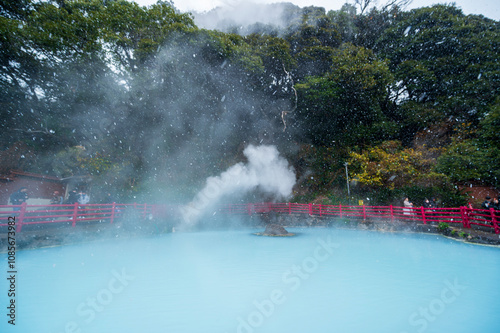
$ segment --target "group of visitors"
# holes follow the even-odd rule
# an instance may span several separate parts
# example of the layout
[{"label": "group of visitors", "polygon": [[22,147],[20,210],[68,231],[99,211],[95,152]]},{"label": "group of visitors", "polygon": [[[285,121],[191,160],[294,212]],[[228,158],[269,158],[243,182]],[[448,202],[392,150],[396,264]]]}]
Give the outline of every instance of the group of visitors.
[{"label": "group of visitors", "polygon": [[[70,191],[66,200],[64,198],[59,191],[54,191],[51,199],[50,204],[54,205],[69,204],[73,204],[77,203],[81,205],[89,204],[90,200],[90,197],[85,190],[81,189],[78,191],[74,189]],[[10,201],[12,205],[21,205],[29,199],[28,190],[26,187],[20,187],[16,192],[12,193],[10,197]],[[14,210],[19,210],[21,207],[15,207]]]},{"label": "group of visitors", "polygon": [[[422,206],[427,210],[425,211],[430,211],[433,209],[438,207],[438,205],[436,200],[433,196],[430,201],[428,198],[425,198]],[[411,215],[414,207],[413,203],[410,201],[408,197],[405,197],[403,203],[404,208],[403,209],[403,214],[406,215]]]},{"label": "group of visitors", "polygon": [[423,207],[426,208],[431,208],[429,209],[437,208],[438,206],[436,199],[433,196],[430,200],[426,198],[424,200]]},{"label": "group of visitors", "polygon": [[[485,201],[481,204],[481,208],[488,210],[492,208],[495,210],[500,210],[500,195],[496,198],[491,198],[490,196],[486,196]],[[431,198],[431,200],[425,198],[422,206],[427,210],[431,210],[438,207],[438,205],[435,198]],[[408,197],[405,197],[403,203],[404,209],[403,207],[403,212],[405,215],[409,215],[414,207],[413,203],[409,199]],[[472,208],[472,204],[468,204],[469,208]]]},{"label": "group of visitors", "polygon": [[500,202],[499,204],[500,196],[492,199],[489,195],[485,197],[485,201],[482,203],[481,208],[484,209],[488,209],[488,210],[492,208],[495,210],[500,210]]},{"label": "group of visitors", "polygon": [[67,204],[73,204],[77,203],[81,205],[89,204],[90,200],[90,196],[85,191],[81,189],[78,192],[75,188],[69,192],[68,197],[64,203]]}]

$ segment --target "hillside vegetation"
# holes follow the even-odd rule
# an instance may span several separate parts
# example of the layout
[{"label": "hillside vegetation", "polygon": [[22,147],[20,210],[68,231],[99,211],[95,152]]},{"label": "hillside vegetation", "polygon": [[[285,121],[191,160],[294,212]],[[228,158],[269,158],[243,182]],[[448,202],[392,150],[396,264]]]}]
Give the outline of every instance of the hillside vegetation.
[{"label": "hillside vegetation", "polygon": [[[464,203],[458,187],[472,183],[500,187],[500,44],[499,23],[483,16],[465,15],[455,5],[438,5],[406,11],[395,5],[362,11],[347,3],[338,12],[316,7],[300,8],[290,4],[271,4],[262,11],[280,13],[273,21],[242,26],[230,21],[209,29],[197,27],[192,14],[179,12],[170,2],[161,1],[147,8],[123,0],[24,0],[12,2],[0,1],[0,174],[15,169],[59,176],[91,175],[94,198],[111,189],[123,200],[139,198],[150,201],[181,200],[192,197],[210,175],[218,174],[243,158],[243,148],[251,143],[275,145],[294,167],[298,178],[293,201],[318,200],[328,203],[346,202],[346,162],[353,199],[370,199],[372,203],[399,202],[404,194],[420,200],[425,196],[439,196],[446,206]],[[195,17],[206,22],[214,12]]]}]

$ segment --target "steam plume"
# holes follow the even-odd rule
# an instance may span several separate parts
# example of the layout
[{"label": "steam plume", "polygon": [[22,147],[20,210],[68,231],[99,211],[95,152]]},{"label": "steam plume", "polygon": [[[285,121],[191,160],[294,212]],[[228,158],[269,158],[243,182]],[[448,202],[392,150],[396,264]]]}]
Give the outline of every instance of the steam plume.
[{"label": "steam plume", "polygon": [[280,156],[276,146],[257,146],[249,145],[243,152],[249,161],[246,164],[241,162],[234,165],[216,177],[209,177],[204,188],[200,191],[190,203],[181,209],[181,213],[185,224],[189,226],[195,225],[208,209],[220,201],[222,198],[237,194],[241,195],[257,189],[267,194],[272,194],[276,199],[285,198],[291,195],[293,187],[296,181],[295,173],[289,165],[287,160]]}]

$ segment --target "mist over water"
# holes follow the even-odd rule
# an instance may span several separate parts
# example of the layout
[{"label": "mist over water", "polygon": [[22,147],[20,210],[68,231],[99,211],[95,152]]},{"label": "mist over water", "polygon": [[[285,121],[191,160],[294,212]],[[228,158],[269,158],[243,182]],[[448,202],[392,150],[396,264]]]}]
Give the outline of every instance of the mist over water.
[{"label": "mist over water", "polygon": [[192,226],[196,224],[211,207],[218,203],[224,198],[240,196],[254,190],[258,190],[264,194],[270,195],[276,200],[289,197],[292,193],[292,189],[296,181],[296,176],[294,171],[289,165],[288,161],[281,156],[275,146],[263,145],[259,146],[249,145],[243,152],[248,161],[245,163],[241,162],[232,166],[217,176],[207,178],[206,183],[203,189],[197,193],[193,200],[187,205],[181,208],[181,212],[184,224],[188,226]]},{"label": "mist over water", "polygon": [[19,269],[22,274],[18,307],[19,317],[15,327],[8,324],[6,313],[8,279],[2,278],[0,302],[4,308],[0,332],[99,333],[109,332],[242,333],[328,332],[413,333],[473,332],[488,333],[498,332],[498,314],[500,310],[498,280],[500,270],[498,249],[461,243],[432,235],[404,235],[332,228],[291,228],[301,237],[283,238],[254,236],[250,230],[171,233],[149,238],[121,239],[19,252]]}]

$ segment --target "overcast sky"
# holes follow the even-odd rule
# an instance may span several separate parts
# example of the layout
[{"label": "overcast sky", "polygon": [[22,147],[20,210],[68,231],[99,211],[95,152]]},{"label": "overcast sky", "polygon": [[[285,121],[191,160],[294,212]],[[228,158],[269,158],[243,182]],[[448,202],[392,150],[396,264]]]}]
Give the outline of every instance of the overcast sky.
[{"label": "overcast sky", "polygon": [[[462,0],[450,1],[428,0],[415,0],[406,8],[409,9],[430,6],[437,3],[447,3],[454,2],[462,9],[465,14],[481,14],[489,18],[496,20],[500,20],[500,1],[496,0]],[[218,6],[229,5],[233,5],[242,0],[173,0],[175,7],[184,12],[189,11],[207,11]],[[338,10],[346,2],[354,3],[354,0],[291,0],[287,1],[271,0],[252,0],[256,3],[265,3],[290,2],[298,6],[303,7],[314,5],[315,6],[323,7],[327,10]],[[135,2],[142,6],[145,6],[156,3],[157,0],[135,0]],[[378,0],[378,3],[386,3],[386,0]]]}]

